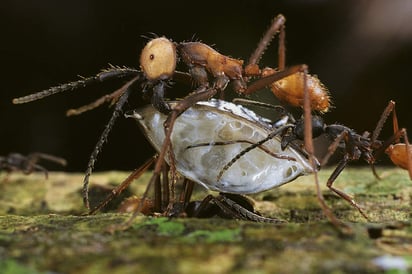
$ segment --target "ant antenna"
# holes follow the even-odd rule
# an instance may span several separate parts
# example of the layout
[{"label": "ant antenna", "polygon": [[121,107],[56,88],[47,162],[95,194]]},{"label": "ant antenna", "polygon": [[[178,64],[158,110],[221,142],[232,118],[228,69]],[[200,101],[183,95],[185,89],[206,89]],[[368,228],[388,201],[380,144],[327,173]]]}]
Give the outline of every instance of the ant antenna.
[{"label": "ant antenna", "polygon": [[140,78],[137,76],[131,80],[121,88],[125,90],[123,94],[120,97],[118,101],[115,106],[115,108],[111,117],[103,132],[98,141],[93,151],[89,160],[83,183],[83,201],[87,209],[91,209],[90,208],[88,193],[89,177],[91,176],[94,165],[98,155],[104,144],[107,140],[108,135],[110,132],[116,120],[121,114],[123,105],[125,104],[132,90],[131,89],[132,84],[136,82]]},{"label": "ant antenna", "polygon": [[110,65],[109,69],[106,69],[94,76],[80,79],[80,80],[52,87],[46,90],[41,91],[36,93],[21,97],[12,99],[13,104],[22,104],[38,100],[55,94],[78,89],[89,85],[95,82],[102,82],[109,79],[114,78],[120,78],[132,75],[135,75],[139,72],[135,69],[123,67],[119,67]]}]

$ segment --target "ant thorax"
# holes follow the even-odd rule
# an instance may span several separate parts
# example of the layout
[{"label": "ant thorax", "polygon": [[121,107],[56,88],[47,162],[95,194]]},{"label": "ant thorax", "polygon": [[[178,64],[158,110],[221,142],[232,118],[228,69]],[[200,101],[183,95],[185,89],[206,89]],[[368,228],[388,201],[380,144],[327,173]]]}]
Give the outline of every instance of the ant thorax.
[{"label": "ant thorax", "polygon": [[[260,117],[250,110],[242,106],[219,100],[212,100],[207,102],[200,102],[183,113],[176,119],[171,138],[172,147],[177,171],[186,177],[200,184],[209,189],[229,193],[245,194],[261,192],[281,185],[291,181],[300,175],[311,174],[313,170],[303,152],[290,146],[282,151],[280,139],[277,135],[263,144],[251,150],[234,161],[227,170],[221,170],[242,151],[248,147],[263,139],[274,130],[269,120]],[[147,137],[158,152],[163,144],[165,134],[163,124],[167,116],[154,109],[152,105],[128,113],[126,117],[132,117],[136,119]]]}]

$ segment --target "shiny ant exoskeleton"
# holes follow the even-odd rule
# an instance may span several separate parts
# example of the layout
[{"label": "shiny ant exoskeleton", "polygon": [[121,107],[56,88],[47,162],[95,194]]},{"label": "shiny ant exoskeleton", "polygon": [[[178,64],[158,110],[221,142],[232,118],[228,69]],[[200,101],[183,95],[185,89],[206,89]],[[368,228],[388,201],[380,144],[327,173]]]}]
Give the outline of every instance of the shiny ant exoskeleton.
[{"label": "shiny ant exoskeleton", "polygon": [[[85,175],[83,191],[85,204],[89,209],[88,190],[88,182],[98,155],[107,139],[109,133],[120,113],[131,92],[136,89],[143,91],[152,90],[152,103],[160,112],[169,114],[164,126],[166,134],[153,174],[149,184],[153,183],[160,174],[164,159],[170,146],[170,138],[176,118],[183,112],[199,101],[207,100],[226,89],[227,85],[232,82],[234,91],[245,94],[249,94],[261,89],[266,86],[272,85],[272,91],[286,91],[288,96],[278,95],[280,99],[294,105],[303,106],[304,89],[308,90],[309,98],[317,103],[311,107],[320,111],[327,111],[329,104],[329,97],[326,90],[315,77],[307,74],[307,68],[304,64],[285,68],[285,34],[284,30],[285,18],[281,15],[277,15],[244,68],[243,66],[244,61],[228,57],[219,53],[204,43],[198,42],[187,42],[175,43],[164,37],[156,38],[149,41],[143,49],[140,56],[140,70],[123,67],[111,67],[94,76],[58,86],[30,95],[14,99],[13,103],[17,104],[31,102],[58,93],[84,87],[94,82],[101,82],[115,78],[132,78],[127,83],[113,93],[106,95],[91,103],[80,108],[68,111],[68,115],[74,115],[93,109],[106,102],[111,102],[115,105],[113,113],[98,141],[90,157]],[[195,90],[180,101],[172,108],[164,100],[164,96],[168,83],[172,80],[184,80],[195,83]],[[260,70],[257,64],[263,53],[277,32],[279,35],[279,64],[277,70],[269,69]],[[189,68],[189,74],[181,72],[175,70],[176,64],[180,58]],[[304,79],[305,84],[300,86],[293,83]],[[275,85],[272,83],[283,79],[284,84]],[[254,77],[260,78],[249,85],[247,84]],[[172,152],[170,165],[174,168]],[[318,107],[320,100],[326,102]],[[293,75],[297,77],[284,78]]]},{"label": "shiny ant exoskeleton", "polygon": [[4,170],[9,174],[12,172],[20,171],[26,174],[30,174],[34,171],[40,171],[44,172],[46,180],[48,177],[48,170],[40,165],[36,164],[41,160],[44,160],[56,163],[64,166],[67,164],[65,159],[51,155],[43,153],[32,153],[25,156],[21,154],[17,153],[11,153],[6,156],[0,156],[0,171]]}]

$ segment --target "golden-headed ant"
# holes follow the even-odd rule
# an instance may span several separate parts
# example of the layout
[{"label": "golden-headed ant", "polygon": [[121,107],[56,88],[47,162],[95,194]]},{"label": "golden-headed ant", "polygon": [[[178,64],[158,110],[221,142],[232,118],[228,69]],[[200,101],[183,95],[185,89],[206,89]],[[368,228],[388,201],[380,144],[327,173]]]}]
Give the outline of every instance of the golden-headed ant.
[{"label": "golden-headed ant", "polygon": [[[306,65],[299,65],[285,68],[285,34],[284,29],[285,19],[284,15],[277,15],[266,32],[245,67],[243,67],[244,61],[228,57],[219,53],[204,43],[198,42],[187,42],[175,43],[164,37],[156,38],[149,41],[143,49],[140,56],[140,70],[130,68],[113,66],[94,76],[58,86],[30,95],[14,99],[13,103],[18,104],[30,102],[58,93],[72,90],[89,85],[94,82],[101,82],[115,78],[122,78],[131,79],[119,89],[110,94],[104,96],[92,103],[76,109],[68,111],[68,115],[79,114],[97,107],[106,102],[110,102],[115,105],[113,113],[98,141],[90,157],[85,175],[83,191],[85,204],[89,209],[88,190],[88,182],[98,155],[130,94],[134,90],[152,90],[152,103],[160,112],[169,114],[164,126],[166,134],[152,178],[148,184],[153,183],[159,175],[166,155],[170,145],[170,138],[176,118],[187,109],[199,101],[208,100],[216,94],[224,91],[231,81],[234,91],[245,94],[250,94],[281,79],[291,82],[299,81],[303,79],[313,79],[306,72]],[[167,86],[173,79],[178,81],[183,80],[195,83],[195,90],[180,101],[172,108],[165,102],[164,97]],[[260,70],[257,64],[263,53],[277,32],[279,35],[279,61],[278,70],[268,69]],[[280,96],[281,100],[288,101],[293,98],[292,104],[303,106],[302,100],[306,84],[296,89],[297,85],[289,84],[284,85],[280,84],[272,87],[273,90],[285,90],[290,96]],[[325,106],[318,108],[316,105],[312,107],[326,112],[329,105],[329,98],[325,89],[317,80],[313,80],[314,85],[309,96],[317,102],[321,98],[326,101]],[[177,61],[181,59],[189,68],[189,74],[175,70]],[[254,77],[260,78],[249,85],[247,84]],[[174,170],[173,158],[170,164]],[[296,74],[296,77],[284,78]],[[322,91],[320,95],[315,91]],[[304,80],[305,84],[311,82]]]},{"label": "golden-headed ant", "polygon": [[30,174],[34,171],[40,171],[44,172],[45,178],[48,179],[48,170],[40,165],[36,164],[41,160],[44,160],[56,163],[64,166],[67,164],[65,159],[51,155],[43,153],[39,153],[35,152],[37,153],[32,153],[25,156],[21,154],[17,153],[11,153],[6,156],[0,156],[0,170],[3,170],[9,173],[17,171],[21,171],[25,174]]}]

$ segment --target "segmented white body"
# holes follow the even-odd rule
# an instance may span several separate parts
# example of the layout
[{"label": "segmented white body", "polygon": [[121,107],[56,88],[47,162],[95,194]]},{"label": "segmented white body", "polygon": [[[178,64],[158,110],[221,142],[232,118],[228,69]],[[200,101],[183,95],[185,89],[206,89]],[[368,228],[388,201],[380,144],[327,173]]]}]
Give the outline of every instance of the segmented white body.
[{"label": "segmented white body", "polygon": [[[256,148],[241,157],[227,170],[223,173],[222,177],[218,180],[219,173],[228,162],[251,144],[243,142],[221,145],[206,145],[187,148],[196,144],[245,140],[255,143],[265,138],[273,129],[268,120],[260,117],[250,110],[242,106],[219,100],[213,100],[205,102],[200,102],[186,111],[176,119],[172,133],[171,140],[176,163],[176,168],[179,173],[209,189],[228,193],[245,194],[255,193],[267,190],[289,182],[302,175],[314,172],[305,155],[289,146],[282,152],[280,145],[280,139],[276,137],[263,144],[266,149],[278,155],[289,156],[295,160],[279,159],[269,154],[260,148]],[[163,144],[165,134],[163,124],[167,116],[157,111],[151,105],[131,112],[126,116],[136,118],[147,137],[158,152]]]}]

